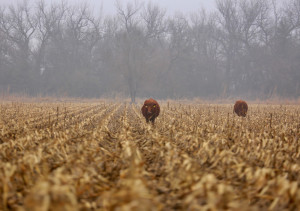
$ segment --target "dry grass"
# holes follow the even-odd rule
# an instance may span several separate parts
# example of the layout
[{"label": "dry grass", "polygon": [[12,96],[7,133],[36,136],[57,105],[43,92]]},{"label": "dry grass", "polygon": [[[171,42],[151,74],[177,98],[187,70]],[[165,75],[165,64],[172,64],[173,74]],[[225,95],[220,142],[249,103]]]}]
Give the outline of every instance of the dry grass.
[{"label": "dry grass", "polygon": [[154,127],[146,123],[140,112],[140,106],[101,101],[96,102],[66,102],[56,103],[46,102],[34,103],[0,102],[0,179],[1,210],[137,210],[268,210],[300,210],[300,147],[299,143],[300,129],[300,106],[250,105],[247,118],[242,118],[232,115],[233,105],[203,105],[191,102],[183,104],[165,102],[161,104],[161,113]]}]

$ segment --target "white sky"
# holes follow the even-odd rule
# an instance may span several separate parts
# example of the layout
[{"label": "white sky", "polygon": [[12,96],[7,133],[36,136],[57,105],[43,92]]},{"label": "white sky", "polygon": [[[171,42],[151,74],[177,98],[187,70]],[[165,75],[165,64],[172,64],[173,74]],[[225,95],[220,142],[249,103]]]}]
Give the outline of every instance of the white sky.
[{"label": "white sky", "polygon": [[[188,13],[198,11],[203,7],[207,10],[213,10],[215,7],[215,0],[152,0],[152,2],[161,6],[162,7],[167,9],[167,13],[170,14],[174,14],[172,13],[177,12]],[[88,2],[94,9],[96,13],[101,7],[101,3],[103,6],[103,10],[104,14],[114,14],[115,10],[115,0],[69,0],[67,1],[72,3],[83,2]],[[0,0],[0,5],[3,5],[13,3],[21,2],[24,0]],[[120,0],[124,5],[128,2],[134,2],[134,0]],[[44,1],[53,2],[60,2],[60,0],[46,0]],[[149,0],[145,0],[141,2],[147,3],[150,1]],[[31,2],[35,2],[35,0],[28,0]]]}]

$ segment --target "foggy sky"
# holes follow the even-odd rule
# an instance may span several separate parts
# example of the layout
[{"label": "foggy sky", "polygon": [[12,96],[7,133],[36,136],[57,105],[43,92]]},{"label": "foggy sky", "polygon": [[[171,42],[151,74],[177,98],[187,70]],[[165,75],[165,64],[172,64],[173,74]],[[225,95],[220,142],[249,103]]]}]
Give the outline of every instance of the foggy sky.
[{"label": "foggy sky", "polygon": [[[152,0],[152,2],[161,6],[167,9],[167,13],[171,15],[175,12],[179,12],[186,13],[195,12],[202,8],[204,8],[208,11],[214,10],[215,6],[215,1],[213,0]],[[95,11],[95,12],[100,11],[101,6],[102,4],[104,14],[114,14],[115,12],[115,0],[68,0],[68,2],[76,4],[76,3],[87,2],[91,5],[92,5]],[[24,0],[0,0],[0,5],[22,2]],[[128,2],[135,2],[132,0],[121,0],[122,3],[125,4]],[[47,2],[59,2],[62,0],[44,0]],[[30,0],[30,2],[35,2],[35,0]],[[147,3],[151,1],[141,1]]]}]

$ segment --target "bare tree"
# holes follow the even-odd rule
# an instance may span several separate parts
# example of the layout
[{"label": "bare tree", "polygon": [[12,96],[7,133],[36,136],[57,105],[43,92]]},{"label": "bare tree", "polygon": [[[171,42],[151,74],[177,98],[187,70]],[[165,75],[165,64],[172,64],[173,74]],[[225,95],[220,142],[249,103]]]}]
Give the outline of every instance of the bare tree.
[{"label": "bare tree", "polygon": [[225,96],[230,94],[230,91],[235,89],[235,85],[233,82],[234,73],[236,70],[235,66],[238,53],[240,47],[239,46],[240,34],[241,26],[239,18],[238,9],[238,5],[237,0],[216,0],[217,8],[220,14],[219,23],[221,28],[220,33],[218,37],[221,45],[224,51],[225,67],[224,93]]},{"label": "bare tree", "polygon": [[17,47],[20,52],[20,57],[22,57],[25,61],[29,59],[31,49],[30,48],[30,41],[31,41],[36,28],[36,22],[28,4],[26,0],[22,5],[20,4],[15,7],[10,5],[9,11],[5,13],[1,19],[1,31],[12,44]]},{"label": "bare tree", "polygon": [[15,72],[18,76],[19,81],[15,83],[15,87],[22,87],[25,91],[29,91],[29,85],[31,66],[31,61],[32,49],[31,44],[36,27],[37,23],[33,13],[27,1],[24,2],[15,6],[11,6],[3,11],[2,17],[0,21],[0,29],[2,33],[5,37],[11,46],[13,50],[11,50],[9,55],[11,59],[14,66]]},{"label": "bare tree", "polygon": [[262,13],[263,9],[263,4],[264,4],[262,0],[251,0],[247,1],[244,1],[240,2],[241,19],[242,23],[241,32],[241,39],[245,46],[248,51],[250,50],[250,46],[257,42],[257,38],[259,29],[257,24],[256,23],[259,16]]},{"label": "bare tree", "polygon": [[[11,79],[10,74],[9,68],[12,64],[12,62],[8,57],[10,53],[9,52],[10,47],[8,42],[7,37],[3,32],[4,31],[0,30],[0,92],[5,90],[6,92],[9,88],[9,83]],[[0,7],[0,19],[4,19],[5,12],[3,7]]]},{"label": "bare tree", "polygon": [[219,73],[218,63],[218,59],[220,51],[220,46],[218,40],[214,39],[215,35],[216,23],[216,14],[209,14],[203,9],[199,12],[191,14],[191,28],[189,37],[192,42],[193,50],[192,59],[193,57],[193,76],[194,82],[192,83],[194,87],[193,90],[197,90],[197,92],[204,96],[218,95],[220,89],[218,76],[222,75]]},{"label": "bare tree", "polygon": [[36,42],[35,58],[36,71],[41,74],[42,74],[45,69],[45,55],[51,36],[53,36],[55,29],[60,21],[62,20],[64,15],[66,11],[66,6],[63,1],[61,4],[55,4],[47,5],[44,1],[40,1],[36,3],[37,12],[36,16],[37,22],[37,29],[35,34]]},{"label": "bare tree", "polygon": [[119,32],[117,38],[116,43],[119,47],[117,53],[119,68],[123,73],[123,75],[128,85],[131,101],[133,103],[135,103],[136,96],[140,81],[142,76],[143,68],[143,64],[145,60],[145,55],[144,53],[145,45],[143,32],[139,26],[140,19],[139,13],[142,7],[136,0],[134,4],[128,2],[125,8],[124,8],[120,1],[117,1],[116,6],[118,14],[119,19],[125,29]]},{"label": "bare tree", "polygon": [[165,19],[166,11],[165,9],[161,9],[158,5],[155,5],[151,2],[149,2],[144,8],[142,13],[141,16],[145,24],[146,32],[145,32],[147,37],[149,38],[153,38],[159,40],[161,39],[162,34],[166,32],[166,28]]},{"label": "bare tree", "polygon": [[295,66],[299,66],[299,59],[297,59],[297,46],[296,37],[299,32],[300,26],[300,0],[292,0],[285,3],[281,9],[280,7],[277,23],[273,41],[273,50],[272,54],[274,58],[273,63],[273,68],[269,71],[272,76],[272,90],[276,90],[278,95],[287,95],[290,93],[294,93],[297,95],[299,92],[299,80],[295,79],[299,77],[299,70],[296,70]]},{"label": "bare tree", "polygon": [[[180,97],[180,96],[176,90],[180,84],[184,84],[187,90],[189,89],[188,84],[191,84],[182,81],[185,77],[189,75],[191,69],[187,67],[188,63],[190,62],[192,57],[191,54],[193,48],[189,33],[190,29],[190,25],[187,17],[186,17],[181,13],[177,13],[173,18],[169,18],[168,23],[168,33],[166,38],[168,45],[168,61],[169,65],[167,70],[164,72],[164,76],[168,78],[169,86],[168,85],[169,96],[172,97]],[[177,78],[173,76],[178,75],[176,74],[181,75]],[[165,81],[164,77],[160,77]]]},{"label": "bare tree", "polygon": [[133,2],[135,3],[128,2],[125,7],[124,7],[120,1],[121,0],[116,0],[116,5],[117,13],[127,33],[131,32],[131,30],[133,30],[137,27],[140,20],[138,15],[142,7],[142,4],[136,0]]}]

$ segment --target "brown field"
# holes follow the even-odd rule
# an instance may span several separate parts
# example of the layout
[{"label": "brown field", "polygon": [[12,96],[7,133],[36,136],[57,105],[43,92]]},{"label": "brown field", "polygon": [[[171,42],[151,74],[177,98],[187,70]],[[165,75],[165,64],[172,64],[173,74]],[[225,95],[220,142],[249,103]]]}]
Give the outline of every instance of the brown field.
[{"label": "brown field", "polygon": [[250,103],[247,118],[236,117],[233,113],[233,105],[168,102],[161,102],[161,114],[156,120],[155,126],[146,123],[140,111],[141,104],[134,105],[99,100],[87,102],[0,102],[0,193],[1,197],[0,210],[64,211],[73,210],[265,210],[300,210],[300,144],[298,143],[300,134],[300,105],[255,105]]}]

